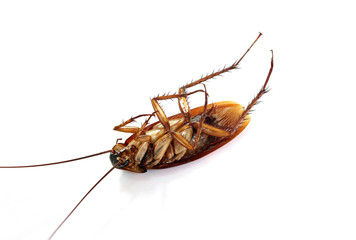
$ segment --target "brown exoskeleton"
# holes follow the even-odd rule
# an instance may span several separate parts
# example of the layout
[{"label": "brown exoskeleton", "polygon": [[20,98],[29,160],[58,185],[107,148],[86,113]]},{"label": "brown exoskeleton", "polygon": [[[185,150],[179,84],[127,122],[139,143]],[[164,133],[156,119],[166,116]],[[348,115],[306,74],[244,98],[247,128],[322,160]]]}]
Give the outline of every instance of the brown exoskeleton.
[{"label": "brown exoskeleton", "polygon": [[[139,115],[130,119],[115,127],[114,130],[122,132],[133,133],[125,142],[121,143],[116,142],[115,146],[110,150],[79,158],[59,162],[35,165],[19,166],[4,166],[0,168],[12,168],[33,167],[51,165],[69,162],[91,157],[106,153],[110,153],[110,159],[113,166],[87,193],[67,216],[57,228],[50,237],[50,240],[58,230],[91,191],[115,168],[141,173],[145,172],[149,169],[154,169],[167,168],[179,165],[195,160],[204,156],[226,144],[238,135],[248,124],[250,120],[249,114],[252,108],[267,91],[267,85],[273,69],[273,53],[272,51],[271,66],[263,86],[247,107],[245,108],[237,103],[230,101],[219,102],[212,104],[208,104],[208,94],[204,82],[236,68],[262,34],[260,34],[247,50],[241,58],[230,66],[179,88],[178,93],[169,95],[158,96],[151,99],[151,103],[153,107],[153,113]],[[169,99],[177,99],[180,113],[168,118],[158,102]],[[203,93],[205,101],[204,105],[191,110],[187,100],[188,95]],[[127,126],[139,117],[147,117],[141,127]],[[190,88],[202,83],[204,90],[189,91]],[[159,120],[155,123],[149,124],[150,121],[154,116]]]},{"label": "brown exoskeleton", "polygon": [[[202,83],[209,79],[236,68],[240,62],[261,35],[260,34],[243,56],[236,62],[229,67],[214,73],[184,86],[180,88],[177,94],[154,97],[151,101],[154,111],[152,114],[145,114],[137,116],[115,127],[114,130],[132,133],[134,134],[123,143],[118,143],[113,147],[110,157],[112,164],[117,168],[137,172],[145,172],[149,169],[166,168],[183,164],[201,157],[215,150],[228,142],[238,135],[247,125],[250,119],[249,114],[250,110],[258,101],[261,96],[268,91],[266,87],[273,69],[273,54],[272,56],[271,67],[266,80],[261,90],[245,109],[240,105],[234,102],[220,102],[207,105],[207,92],[204,84]],[[171,99],[178,99],[180,114],[169,117],[168,118],[160,106],[159,101]],[[205,93],[205,105],[194,109],[190,109],[186,96],[199,92]],[[147,116],[148,118],[141,127],[132,127],[126,126],[137,118]],[[192,92],[187,92],[188,89],[199,84],[203,84],[205,89]],[[148,123],[152,116],[156,116],[160,121],[147,126]]]}]

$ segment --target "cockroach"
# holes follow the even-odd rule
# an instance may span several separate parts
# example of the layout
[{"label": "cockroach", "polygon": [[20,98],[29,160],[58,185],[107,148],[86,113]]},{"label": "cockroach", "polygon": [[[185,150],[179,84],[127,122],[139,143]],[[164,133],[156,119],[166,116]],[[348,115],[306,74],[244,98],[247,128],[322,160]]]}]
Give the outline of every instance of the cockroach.
[{"label": "cockroach", "polygon": [[[151,99],[151,103],[153,108],[153,112],[148,114],[142,114],[132,118],[114,127],[115,131],[130,133],[133,134],[122,143],[119,138],[112,149],[94,154],[82,157],[64,161],[36,165],[16,166],[1,166],[0,168],[20,168],[45,166],[66,163],[109,153],[111,162],[113,166],[104,176],[97,181],[53,232],[49,238],[50,240],[82,202],[99,183],[111,172],[116,168],[139,173],[143,173],[150,169],[159,169],[168,168],[184,164],[200,158],[216,150],[236,137],[239,133],[243,131],[250,121],[250,114],[251,110],[258,102],[263,95],[268,92],[267,85],[273,70],[273,50],[272,53],[270,68],[263,86],[246,108],[235,102],[231,101],[225,101],[214,103],[208,103],[208,94],[204,82],[222,74],[237,68],[241,61],[254,45],[262,34],[260,33],[241,58],[228,67],[201,78],[197,80],[180,87],[177,93],[157,96]],[[170,99],[177,99],[180,113],[172,116],[167,117],[159,102]],[[202,93],[204,98],[204,105],[193,109],[190,108],[187,98],[191,95]],[[147,117],[141,126],[129,126],[129,124],[142,117]],[[190,88],[200,84],[204,87],[199,90],[189,92]],[[155,117],[159,120],[150,124],[151,119]]]}]

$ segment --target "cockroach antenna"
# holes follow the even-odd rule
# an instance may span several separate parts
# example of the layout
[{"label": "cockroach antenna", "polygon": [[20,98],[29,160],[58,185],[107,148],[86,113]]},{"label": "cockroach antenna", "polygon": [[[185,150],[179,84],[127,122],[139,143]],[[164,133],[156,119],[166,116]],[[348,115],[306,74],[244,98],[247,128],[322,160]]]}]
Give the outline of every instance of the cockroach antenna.
[{"label": "cockroach antenna", "polygon": [[54,165],[66,163],[72,162],[84,159],[89,158],[100,155],[112,152],[112,150],[109,150],[105,151],[82,157],[76,158],[73,159],[56,162],[40,164],[33,165],[29,165],[11,166],[0,166],[0,168],[23,168],[38,167]]}]

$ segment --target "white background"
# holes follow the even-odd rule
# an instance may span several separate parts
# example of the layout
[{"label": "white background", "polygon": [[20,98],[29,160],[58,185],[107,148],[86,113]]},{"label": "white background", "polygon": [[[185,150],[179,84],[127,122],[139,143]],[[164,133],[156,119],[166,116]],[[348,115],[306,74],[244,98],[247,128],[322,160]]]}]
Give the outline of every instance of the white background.
[{"label": "white background", "polygon": [[[172,91],[191,80],[231,63],[239,58],[260,32],[264,34],[241,64],[241,68],[209,82],[207,86],[211,101],[233,100],[246,105],[262,86],[270,65],[271,48],[275,53],[275,68],[269,84],[271,91],[256,108],[249,127],[231,143],[208,156],[195,162],[171,169],[151,171],[145,174],[137,174],[115,170],[94,190],[53,239],[156,239],[239,239],[243,240],[268,239],[356,239],[356,169],[354,145],[355,141],[355,63],[356,52],[355,17],[353,1],[181,1],[174,3],[166,1],[70,1],[0,1],[0,165],[35,164],[69,159],[110,149],[118,138],[128,136],[112,131],[113,126],[134,115],[151,112],[150,97]],[[0,169],[0,239],[46,239],[92,185],[111,168],[108,156],[104,155],[74,163],[34,169]],[[163,105],[170,115],[178,111],[176,102],[168,102]],[[201,98],[191,99],[194,106],[201,105]]]}]

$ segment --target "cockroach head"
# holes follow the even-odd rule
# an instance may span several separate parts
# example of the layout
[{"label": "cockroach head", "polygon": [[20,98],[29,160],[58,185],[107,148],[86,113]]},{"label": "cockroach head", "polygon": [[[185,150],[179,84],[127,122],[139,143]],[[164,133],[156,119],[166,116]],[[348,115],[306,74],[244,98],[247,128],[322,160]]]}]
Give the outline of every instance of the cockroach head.
[{"label": "cockroach head", "polygon": [[134,146],[125,146],[124,144],[118,143],[113,147],[111,154],[110,152],[110,160],[113,166],[116,166],[117,169],[124,168],[129,165],[130,162],[133,158],[135,151],[136,150]]},{"label": "cockroach head", "polygon": [[129,160],[123,161],[122,160],[119,155],[120,154],[111,153],[110,156],[110,160],[113,166],[118,165],[115,167],[119,169],[122,168],[123,168],[127,166],[129,162]]}]

